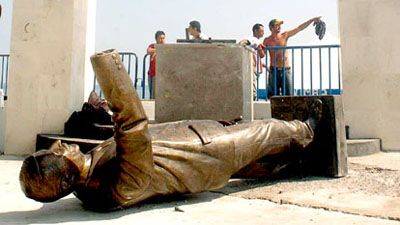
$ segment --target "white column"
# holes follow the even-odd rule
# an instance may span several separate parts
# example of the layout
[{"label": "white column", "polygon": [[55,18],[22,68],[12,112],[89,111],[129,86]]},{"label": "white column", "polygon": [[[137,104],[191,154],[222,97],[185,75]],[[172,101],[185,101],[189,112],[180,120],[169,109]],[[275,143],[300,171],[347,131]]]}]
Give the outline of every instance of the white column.
[{"label": "white column", "polygon": [[87,0],[87,12],[86,35],[86,51],[85,56],[86,54],[85,61],[85,80],[84,95],[84,99],[87,100],[91,91],[93,90],[94,80],[94,74],[90,60],[90,56],[94,54],[95,52],[95,40],[96,18],[96,14],[97,0]]},{"label": "white column", "polygon": [[[94,38],[93,18],[87,18],[95,14],[92,7],[96,0],[72,0],[64,1],[42,0],[14,0],[9,72],[8,97],[6,112],[5,147],[5,154],[25,154],[33,152],[37,133],[62,133],[64,124],[72,112],[80,109],[85,99],[85,69],[87,64],[89,51],[93,52]],[[86,43],[91,43],[90,47],[87,48]]]},{"label": "white column", "polygon": [[350,137],[355,138],[381,138],[383,150],[400,150],[399,136],[400,132],[400,65],[400,26],[396,25],[400,18],[400,0],[382,0],[378,1],[368,0],[338,0],[339,11],[340,33],[341,44],[344,94],[343,96],[346,124],[350,126]]}]

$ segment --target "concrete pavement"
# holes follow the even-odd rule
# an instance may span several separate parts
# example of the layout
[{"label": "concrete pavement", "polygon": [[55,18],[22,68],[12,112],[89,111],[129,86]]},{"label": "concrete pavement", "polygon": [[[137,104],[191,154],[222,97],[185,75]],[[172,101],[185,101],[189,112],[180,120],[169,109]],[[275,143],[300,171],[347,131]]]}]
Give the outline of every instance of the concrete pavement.
[{"label": "concrete pavement", "polygon": [[349,158],[349,176],[337,179],[332,179],[317,177],[295,178],[279,180],[250,181],[232,180],[227,187],[211,192],[165,199],[161,201],[146,202],[130,209],[107,213],[98,213],[85,210],[74,196],[70,195],[56,202],[44,204],[25,198],[19,187],[18,176],[22,158],[9,156],[0,156],[0,224],[281,224],[400,224],[400,153],[379,153],[373,155],[353,158]]}]

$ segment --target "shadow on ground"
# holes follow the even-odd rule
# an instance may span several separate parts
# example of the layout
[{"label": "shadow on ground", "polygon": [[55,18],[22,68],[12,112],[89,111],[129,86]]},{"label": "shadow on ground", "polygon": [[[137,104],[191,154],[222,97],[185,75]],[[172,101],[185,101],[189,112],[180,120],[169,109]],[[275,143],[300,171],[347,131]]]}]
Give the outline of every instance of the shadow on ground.
[{"label": "shadow on ground", "polygon": [[41,208],[35,210],[25,211],[17,211],[0,213],[1,221],[7,224],[24,224],[28,223],[33,224],[47,224],[69,222],[91,221],[102,220],[112,220],[132,214],[140,213],[156,209],[165,209],[169,208],[173,211],[179,212],[179,206],[184,205],[196,204],[200,202],[207,202],[212,200],[221,196],[220,194],[210,193],[200,193],[202,194],[175,196],[168,197],[161,200],[150,200],[127,209],[109,212],[96,212],[85,209],[77,198],[71,195],[67,196],[67,197],[52,203],[43,204]]},{"label": "shadow on ground", "polygon": [[[241,180],[237,179],[231,180],[225,188],[216,191],[187,195],[179,195],[166,197],[155,199],[151,199],[127,209],[109,212],[96,212],[85,209],[79,200],[72,195],[70,195],[62,199],[52,203],[48,203],[44,204],[38,209],[26,211],[17,211],[0,213],[0,217],[2,222],[10,224],[24,224],[28,223],[33,224],[47,224],[69,222],[98,221],[117,219],[128,215],[146,212],[158,209],[169,209],[178,213],[180,212],[180,206],[184,206],[206,202],[210,202],[222,196],[262,186],[270,186],[283,181],[297,182],[300,179],[305,179],[300,177],[299,178],[285,179],[280,178],[272,179],[251,179]],[[327,178],[320,178],[316,177],[311,179],[329,179]]]},{"label": "shadow on ground", "polygon": [[340,178],[323,177],[313,176],[296,176],[294,177],[279,177],[275,178],[255,179],[234,179],[229,182],[226,186],[218,190],[211,192],[217,193],[226,194],[228,195],[253,189],[261,187],[267,188],[279,184],[283,183],[291,185],[295,185],[296,183],[303,182],[314,182],[319,181],[324,182],[328,182],[340,179]]}]

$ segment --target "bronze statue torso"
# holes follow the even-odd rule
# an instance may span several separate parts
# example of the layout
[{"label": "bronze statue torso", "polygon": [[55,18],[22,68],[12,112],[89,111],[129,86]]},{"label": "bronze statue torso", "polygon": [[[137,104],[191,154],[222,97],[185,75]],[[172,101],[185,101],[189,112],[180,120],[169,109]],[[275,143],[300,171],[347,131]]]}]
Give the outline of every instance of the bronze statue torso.
[{"label": "bronze statue torso", "polygon": [[[263,156],[266,151],[272,151],[277,148],[288,145],[289,139],[276,132],[271,133],[271,127],[277,125],[275,120],[267,120],[224,127],[216,121],[182,121],[150,126],[149,130],[152,141],[153,169],[148,183],[141,181],[135,181],[134,176],[143,176],[140,168],[136,169],[134,174],[125,178],[134,180],[128,182],[137,185],[134,189],[140,190],[140,194],[133,193],[131,188],[110,189],[114,185],[118,184],[116,178],[121,170],[127,169],[116,155],[116,145],[114,140],[110,139],[91,151],[93,161],[91,167],[88,180],[85,186],[79,187],[75,193],[86,205],[99,209],[108,209],[116,207],[127,207],[156,195],[166,195],[176,193],[195,193],[219,188],[225,185],[233,174],[243,167]],[[307,130],[295,123],[293,129],[300,129],[308,136]],[[127,190],[123,198],[120,196]],[[139,197],[128,198],[135,195]]]},{"label": "bronze statue torso", "polygon": [[250,163],[271,152],[280,152],[289,147],[293,141],[305,146],[312,141],[313,132],[305,123],[298,121],[287,122],[274,120],[258,121],[225,127],[215,121],[184,121],[154,125],[148,128],[148,120],[130,79],[120,60],[116,51],[109,50],[90,57],[99,83],[113,113],[113,121],[116,123],[114,141],[110,139],[92,151],[92,163],[87,182],[77,187],[75,193],[86,205],[96,209],[112,209],[118,207],[129,207],[136,203],[157,195],[166,195],[174,193],[195,193],[219,188],[225,185],[233,174]]},{"label": "bronze statue torso", "polygon": [[[216,188],[220,187],[227,182],[233,170],[231,162],[227,162],[234,156],[233,140],[217,140],[221,135],[227,134],[227,130],[219,123],[215,121],[182,121],[149,126],[149,130],[152,141],[152,148],[154,163],[154,172],[152,175],[152,181],[147,188],[150,195],[163,195],[175,193],[194,193]],[[90,207],[101,208],[107,208],[119,205],[112,201],[112,193],[110,190],[110,183],[115,182],[113,178],[118,172],[118,165],[116,157],[116,144],[114,139],[109,139],[88,153],[92,155],[92,162],[87,182],[76,189],[75,195]],[[132,198],[132,204],[137,202]],[[218,144],[218,150],[214,147]]]}]

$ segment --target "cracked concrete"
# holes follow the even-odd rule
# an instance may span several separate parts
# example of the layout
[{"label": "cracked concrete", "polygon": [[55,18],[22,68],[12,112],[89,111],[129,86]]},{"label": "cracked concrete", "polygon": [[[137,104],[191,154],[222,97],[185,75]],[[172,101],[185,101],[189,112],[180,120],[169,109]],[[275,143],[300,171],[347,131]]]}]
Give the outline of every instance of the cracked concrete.
[{"label": "cracked concrete", "polygon": [[171,224],[320,224],[400,224],[400,153],[380,153],[370,156],[349,158],[349,177],[335,179],[316,177],[301,177],[277,180],[232,180],[227,187],[216,191],[184,196],[167,198],[160,201],[145,202],[129,209],[110,213],[97,213],[85,210],[77,199],[70,195],[56,202],[44,204],[25,198],[19,187],[18,178],[19,169],[21,164],[21,157],[0,156],[0,167],[2,171],[0,175],[0,224]]},{"label": "cracked concrete", "polygon": [[351,214],[391,219],[400,221],[400,153],[378,153],[378,154],[362,157],[349,158],[349,172],[348,176],[341,178],[305,177],[268,181],[240,180],[233,181],[226,187],[220,190],[221,193],[225,193],[233,196],[251,199],[263,199],[278,203],[284,203],[307,207],[343,212]]}]

